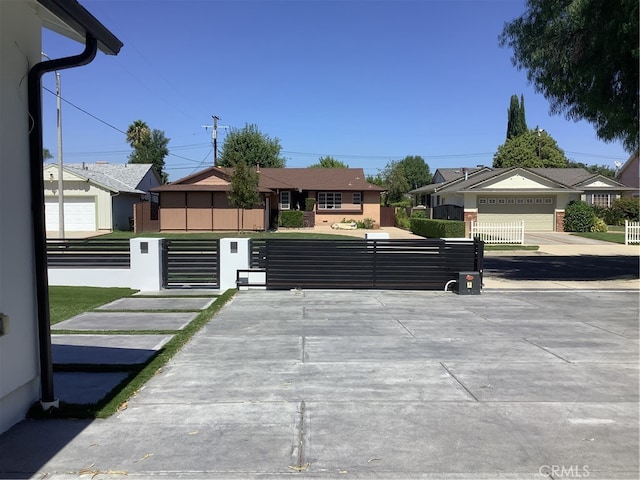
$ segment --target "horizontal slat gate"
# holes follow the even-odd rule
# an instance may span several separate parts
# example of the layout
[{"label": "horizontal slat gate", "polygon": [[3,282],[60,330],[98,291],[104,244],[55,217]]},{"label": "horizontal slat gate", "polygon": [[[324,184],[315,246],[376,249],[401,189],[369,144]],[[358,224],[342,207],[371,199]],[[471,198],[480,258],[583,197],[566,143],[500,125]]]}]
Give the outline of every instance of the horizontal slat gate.
[{"label": "horizontal slat gate", "polygon": [[265,241],[262,245],[252,248],[252,266],[266,269],[267,289],[316,288],[360,289],[395,289],[442,290],[448,281],[456,279],[459,271],[482,271],[482,241],[451,242],[437,239],[413,240],[299,240],[274,239]]},{"label": "horizontal slat gate", "polygon": [[130,241],[126,239],[103,240],[97,239],[47,239],[47,262],[49,267],[60,268],[130,268]]},{"label": "horizontal slat gate", "polygon": [[189,286],[197,286],[215,288],[219,287],[219,239],[165,239],[163,243],[164,271],[163,288]]}]

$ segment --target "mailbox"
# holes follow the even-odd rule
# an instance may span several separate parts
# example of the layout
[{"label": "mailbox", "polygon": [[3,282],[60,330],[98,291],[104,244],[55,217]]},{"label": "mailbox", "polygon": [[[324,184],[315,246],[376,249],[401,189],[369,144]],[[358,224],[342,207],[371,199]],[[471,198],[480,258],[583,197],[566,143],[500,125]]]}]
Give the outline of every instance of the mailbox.
[{"label": "mailbox", "polygon": [[458,275],[456,293],[460,295],[479,295],[481,292],[481,286],[482,288],[480,272],[474,271],[468,272],[459,272]]}]

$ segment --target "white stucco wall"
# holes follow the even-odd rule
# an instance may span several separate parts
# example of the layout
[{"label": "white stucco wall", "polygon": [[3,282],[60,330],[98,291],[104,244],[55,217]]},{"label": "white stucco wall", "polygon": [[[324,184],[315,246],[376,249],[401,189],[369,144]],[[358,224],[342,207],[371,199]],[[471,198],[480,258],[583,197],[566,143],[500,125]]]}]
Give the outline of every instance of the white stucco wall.
[{"label": "white stucco wall", "polygon": [[30,204],[29,159],[28,133],[29,129],[27,83],[26,79],[29,67],[40,61],[41,39],[41,23],[26,1],[0,1],[0,100],[0,197],[0,312],[9,316],[9,333],[0,337],[0,432],[4,431],[22,419],[30,406],[39,399],[39,371],[33,249]]}]

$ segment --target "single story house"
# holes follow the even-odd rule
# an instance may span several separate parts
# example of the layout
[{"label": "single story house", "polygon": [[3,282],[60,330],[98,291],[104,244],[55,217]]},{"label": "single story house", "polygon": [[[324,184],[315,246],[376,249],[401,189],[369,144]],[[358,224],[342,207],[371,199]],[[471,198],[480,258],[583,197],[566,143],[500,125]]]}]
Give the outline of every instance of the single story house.
[{"label": "single story house", "polygon": [[441,169],[436,172],[433,180],[443,180],[408,192],[416,198],[422,198],[425,205],[432,209],[434,218],[448,218],[439,215],[440,206],[451,206],[460,212],[460,219],[468,223],[472,221],[505,223],[524,221],[526,231],[563,231],[564,210],[571,200],[583,200],[593,205],[609,207],[614,199],[633,189],[615,180],[596,174],[591,173],[582,168],[525,168],[521,167],[501,168],[478,167],[466,169]]},{"label": "single story house", "polygon": [[[53,384],[46,259],[46,241],[44,221],[43,151],[42,139],[41,78],[47,72],[87,65],[99,51],[116,56],[123,44],[112,33],[78,2],[70,0],[17,0],[0,2],[0,138],[0,434],[23,419],[27,411],[40,399],[43,410],[55,403]],[[41,56],[43,26],[77,41],[77,55],[43,62]]]},{"label": "single story house", "polygon": [[627,193],[635,197],[640,197],[640,168],[639,153],[635,151],[629,158],[619,169],[615,178],[619,182],[634,189]]},{"label": "single story house", "polygon": [[[111,164],[107,162],[95,162],[97,163],[63,164],[63,193],[65,232],[130,230],[133,213],[133,205],[144,200],[150,200],[150,190],[162,183],[160,178],[152,164]],[[47,232],[57,232],[59,228],[59,214],[58,177],[59,169],[57,164],[45,164],[44,169],[45,208],[46,228]]]},{"label": "single story house", "polygon": [[315,199],[314,212],[316,225],[331,224],[347,219],[362,220],[370,217],[376,224],[380,224],[380,194],[384,189],[366,181],[363,168],[258,168],[260,203],[253,208],[242,213],[228,202],[227,194],[230,190],[230,180],[234,169],[218,167],[211,167],[168,184],[153,188],[151,192],[159,194],[159,231],[202,231],[247,229],[264,230],[277,226],[279,212],[289,210],[304,210],[306,198]]}]

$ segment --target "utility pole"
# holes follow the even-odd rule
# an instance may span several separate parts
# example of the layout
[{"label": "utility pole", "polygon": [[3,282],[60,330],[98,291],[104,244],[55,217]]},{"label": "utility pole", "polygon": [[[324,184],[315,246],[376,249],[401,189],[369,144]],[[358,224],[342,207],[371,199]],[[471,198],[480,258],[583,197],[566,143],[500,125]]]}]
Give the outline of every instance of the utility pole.
[{"label": "utility pole", "polygon": [[214,166],[217,166],[217,123],[219,119],[219,117],[215,115],[213,117],[212,115],[213,121],[213,128],[212,132],[213,140],[213,146],[214,162]]},{"label": "utility pole", "polygon": [[[221,118],[216,115],[212,116],[213,121],[213,125],[203,125],[202,127],[206,129],[212,128],[212,137],[213,153],[214,161],[213,165],[217,167],[217,137],[218,121]],[[220,126],[220,128],[228,128],[230,127],[224,126]]]},{"label": "utility pole", "polygon": [[[58,238],[64,238],[65,234],[64,209],[64,202],[63,191],[64,187],[63,176],[63,164],[62,141],[62,124],[61,101],[61,84],[59,71],[55,71],[56,85],[57,113],[57,152],[58,174],[58,214],[59,219]],[[49,60],[52,60],[42,51],[41,55]]]}]

